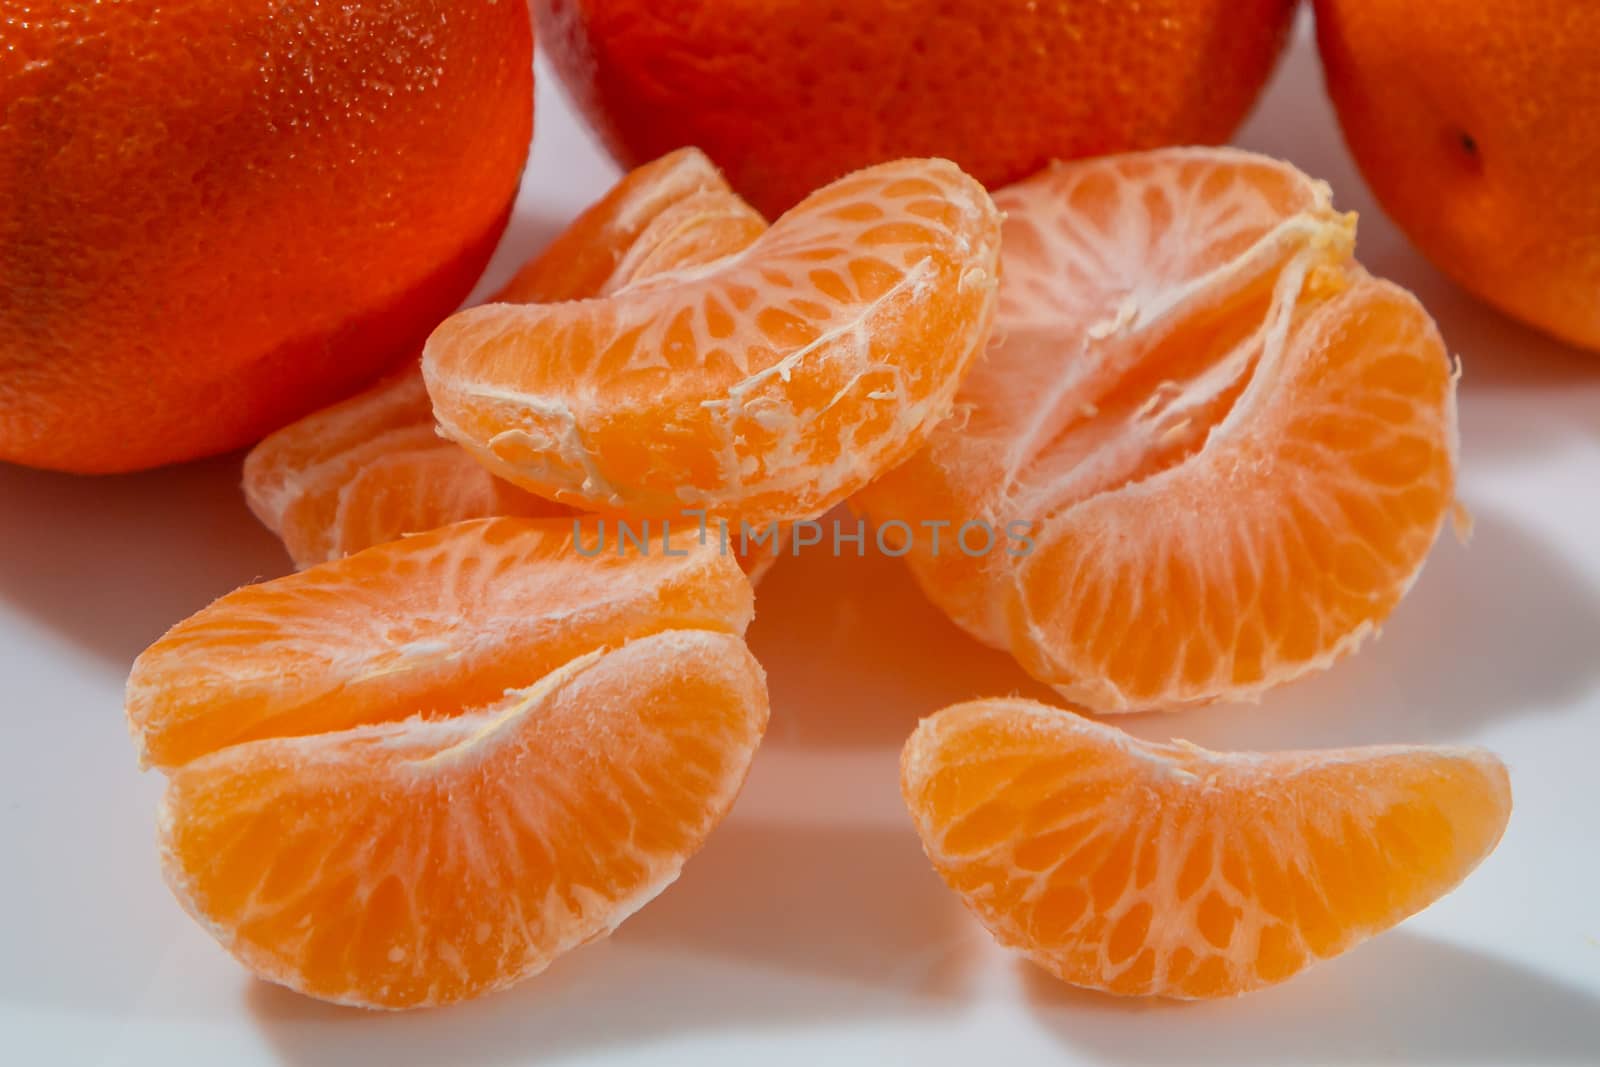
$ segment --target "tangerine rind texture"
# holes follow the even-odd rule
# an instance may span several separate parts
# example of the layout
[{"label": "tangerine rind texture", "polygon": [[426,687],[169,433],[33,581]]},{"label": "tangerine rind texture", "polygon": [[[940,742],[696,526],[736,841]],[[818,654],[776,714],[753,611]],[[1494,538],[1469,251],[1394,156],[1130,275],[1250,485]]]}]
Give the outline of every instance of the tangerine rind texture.
[{"label": "tangerine rind texture", "polygon": [[682,144],[698,144],[728,173],[734,187],[764,213],[775,217],[824,184],[858,168],[895,158],[937,156],[951,159],[992,189],[1026,177],[1053,160],[1175,145],[1228,141],[1253,106],[1287,42],[1297,0],[1143,0],[1137,3],[856,0],[840,4],[706,0],[537,0],[541,43],[570,95],[613,156],[627,166]]},{"label": "tangerine rind texture", "polygon": [[500,239],[515,202],[533,128],[533,33],[528,6],[520,2],[444,4],[434,0],[355,0],[331,5],[255,0],[183,4],[130,0],[112,4],[7,4],[0,67],[0,408],[0,461],[84,474],[133,471],[227,452],[353,392],[404,361],[471,290]]}]

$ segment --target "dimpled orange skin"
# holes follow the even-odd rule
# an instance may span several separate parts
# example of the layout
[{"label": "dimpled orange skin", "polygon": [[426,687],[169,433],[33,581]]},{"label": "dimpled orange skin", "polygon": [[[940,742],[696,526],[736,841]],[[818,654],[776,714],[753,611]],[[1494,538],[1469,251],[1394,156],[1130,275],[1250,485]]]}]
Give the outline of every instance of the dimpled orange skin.
[{"label": "dimpled orange skin", "polygon": [[1329,90],[1350,148],[1381,205],[1435,265],[1486,302],[1565,341],[1600,351],[1600,5],[1547,0],[1436,0],[1420,5],[1396,0],[1316,0],[1318,37]]},{"label": "dimpled orange skin", "polygon": [[771,219],[823,184],[864,166],[900,157],[938,156],[950,159],[991,187],[1020,179],[1051,160],[1181,143],[1218,143],[1228,139],[1254,103],[1281,50],[1296,0],[1010,0],[537,0],[540,34],[560,76],[614,155],[629,166],[686,143],[700,146],[726,172],[735,188]]},{"label": "dimpled orange skin", "polygon": [[7,0],[0,74],[0,460],[79,472],[134,470],[236,448],[293,418],[345,396],[408,353],[467,294],[500,236],[518,185],[532,128],[531,21],[522,0],[371,0],[334,4],[294,0],[146,0],[86,5]]}]

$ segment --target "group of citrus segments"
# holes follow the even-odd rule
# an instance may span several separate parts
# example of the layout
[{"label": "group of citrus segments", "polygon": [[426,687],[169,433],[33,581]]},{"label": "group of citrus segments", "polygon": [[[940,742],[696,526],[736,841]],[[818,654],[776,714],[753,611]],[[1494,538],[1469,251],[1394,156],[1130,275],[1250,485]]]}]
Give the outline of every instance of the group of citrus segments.
[{"label": "group of citrus segments", "polygon": [[[743,525],[810,521],[845,501],[876,528],[912,532],[896,545],[929,597],[957,623],[1091,714],[1177,707],[1250,696],[1332,663],[1377,626],[1405,592],[1454,504],[1454,372],[1437,331],[1417,301],[1353,260],[1354,218],[1333,211],[1328,188],[1281,162],[1229,149],[1172,149],[1058,165],[991,196],[949,162],[904,159],[829,184],[768,226],[694,149],[631,172],[490,302],[443,322],[411,368],[260,443],[245,465],[248,500],[303,570],[229,594],[170,630],[134,664],[126,707],[142,760],[169,774],[158,826],[165,874],[183,906],[254,973],[321,999],[387,1009],[450,1003],[510,985],[613,929],[672,881],[732,806],[769,719],[765,676],[742,638],[756,606],[753,585],[783,542],[737,557],[683,514]],[[1142,742],[1079,712],[1018,699],[986,699],[928,712],[902,754],[902,793],[932,864],[996,938],[1072,984],[1121,994],[1210,999],[1277,982],[1394,924],[1454,887],[1495,847],[1511,809],[1505,768],[1484,751],[1416,746],[1250,755]],[[936,548],[927,530],[1026,530],[1027,551]],[[668,520],[659,545],[596,551],[606,519]]]}]

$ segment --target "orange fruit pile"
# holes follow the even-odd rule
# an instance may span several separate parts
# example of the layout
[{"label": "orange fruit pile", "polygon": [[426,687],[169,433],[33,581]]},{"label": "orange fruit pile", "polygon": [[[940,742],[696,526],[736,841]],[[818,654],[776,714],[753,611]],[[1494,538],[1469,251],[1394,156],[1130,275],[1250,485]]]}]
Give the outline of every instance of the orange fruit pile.
[{"label": "orange fruit pile", "polygon": [[1051,160],[1228,139],[1253,105],[1281,52],[1298,0],[1148,0],[1132,3],[861,0],[832,4],[739,0],[537,0],[541,40],[566,87],[616,158],[628,167],[683,145],[699,145],[729,174],[734,187],[767,215],[779,214],[822,185],[860,167],[902,157],[936,156],[950,159],[991,188],[1024,178]]},{"label": "orange fruit pile", "polygon": [[[956,395],[961,417],[939,426],[926,449],[857,497],[874,519],[944,523],[945,543],[919,535],[906,556],[927,594],[975,637],[1012,652],[1030,672],[1077,703],[1102,712],[1166,708],[1253,695],[1332,662],[1381,624],[1414,579],[1453,502],[1456,437],[1453,370],[1432,320],[1410,294],[1368,275],[1351,257],[1354,221],[1332,210],[1328,188],[1280,162],[1228,149],[1172,149],[1059,165],[995,195],[1006,218],[997,338]],[[1027,531],[1030,551],[968,552],[957,539],[1015,527]]]},{"label": "orange fruit pile", "polygon": [[[695,529],[694,514],[747,528],[806,522],[851,496],[885,529],[898,523],[917,578],[952,618],[1070,696],[1099,710],[1170,707],[1259,692],[1331,661],[1379,624],[1413,579],[1451,504],[1455,451],[1452,371],[1433,325],[1415,301],[1354,262],[1352,220],[1333,211],[1328,189],[1283,163],[1226,150],[1159,151],[1058,166],[996,195],[943,159],[872,165],[818,190],[768,226],[699,152],[683,150],[629,174],[488,304],[445,319],[416,365],[263,441],[245,464],[249,502],[306,570],[228,595],[175,627],[135,662],[125,705],[142,761],[171,775],[159,822],[163,869],[182,904],[254,973],[324,999],[387,1009],[449,1003],[508,985],[613,928],[670,882],[732,804],[768,720],[764,675],[743,642],[754,593],[728,543]],[[1061,708],[993,700],[947,710],[924,722],[905,747],[903,793],[933,864],[993,932],[1071,983],[1119,993],[1211,998],[1279,981],[1404,918],[1454,886],[1495,846],[1511,806],[1504,769],[1485,753],[1422,748],[1232,756],[1137,741]],[[605,529],[620,518],[651,532],[631,549]]]},{"label": "orange fruit pile", "polygon": [[668,885],[732,804],[768,718],[764,675],[741,639],[752,613],[750,586],[732,559],[686,538],[675,556],[582,558],[571,520],[488,519],[384,545],[225,597],[178,626],[138,658],[128,684],[128,713],[142,757],[171,773],[160,816],[162,868],[178,900],[231,952],[259,975],[323,999],[369,1007],[406,1008],[460,1001],[536,973],[561,953],[608,932]]},{"label": "orange fruit pile", "polygon": [[1487,4],[1477,0],[1315,0],[1318,38],[1328,89],[1350,150],[1386,212],[1437,267],[1489,304],[1572,344],[1600,351],[1600,167],[1596,155],[1600,126],[1600,5],[1559,0],[1521,0],[1514,4]]},{"label": "orange fruit pile", "polygon": [[956,705],[922,721],[904,748],[902,790],[929,856],[943,878],[996,937],[1074,985],[1127,995],[1209,998],[1232,995],[1284,980],[1314,962],[1335,956],[1426,906],[1463,880],[1499,842],[1512,806],[1508,777],[1501,763],[1483,750],[1396,746],[1316,752],[1221,754],[1185,744],[1152,744],[1047,705],[1011,698]]},{"label": "orange fruit pile", "polygon": [[532,28],[525,3],[444,4],[433,0],[370,0],[288,5],[272,0],[227,0],[197,4],[128,0],[110,3],[6,5],[0,80],[0,460],[78,472],[126,471],[227,451],[356,390],[406,357],[467,294],[502,234],[525,162],[532,128]]}]

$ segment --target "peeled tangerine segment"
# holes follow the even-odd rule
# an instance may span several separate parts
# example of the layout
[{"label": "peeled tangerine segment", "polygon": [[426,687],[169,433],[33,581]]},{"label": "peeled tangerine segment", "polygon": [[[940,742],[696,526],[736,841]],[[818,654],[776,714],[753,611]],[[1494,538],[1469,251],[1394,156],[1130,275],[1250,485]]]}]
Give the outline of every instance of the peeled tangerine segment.
[{"label": "peeled tangerine segment", "polygon": [[[244,465],[244,492],[255,515],[281,539],[297,567],[335,560],[370,546],[459,521],[494,516],[555,516],[575,513],[570,507],[533,495],[491,474],[460,446],[439,436],[419,366],[414,363],[356,396],[305,417],[267,437],[251,451]],[[733,193],[714,166],[698,149],[682,149],[633,171],[579,217],[501,291],[496,299],[507,302],[549,302],[601,296],[656,275],[707,263],[748,246],[767,227],[758,214]],[[754,575],[771,555],[750,563]]]},{"label": "peeled tangerine segment", "polygon": [[281,539],[296,565],[303,568],[338,559],[367,547],[468,519],[497,516],[554,517],[574,514],[571,508],[531,495],[491,475],[464,450],[437,435],[430,400],[415,364],[355,396],[305,417],[265,438],[248,454],[243,471],[246,498],[257,517]]},{"label": "peeled tangerine segment", "polygon": [[491,305],[459,312],[434,332],[423,353],[424,374],[441,428],[504,477],[540,495],[594,510],[670,518],[690,508],[755,524],[817,516],[911,453],[949,412],[956,387],[990,334],[1000,230],[998,214],[984,189],[952,164],[936,160],[905,160],[865,169],[824,188],[790,211],[745,250],[702,268],[656,277],[601,299],[547,305]]},{"label": "peeled tangerine segment", "polygon": [[752,612],[750,586],[731,559],[689,538],[673,554],[582,557],[573,550],[572,522],[495,519],[456,525],[232,594],[183,624],[139,658],[130,687],[129,716],[148,756],[172,770],[159,821],[164,872],[178,899],[223,945],[258,975],[322,999],[380,1008],[410,1008],[473,997],[535,973],[564,951],[606,933],[668,885],[733,803],[768,719],[764,675],[741,638]]},{"label": "peeled tangerine segment", "polygon": [[456,524],[233,592],[173,627],[136,659],[127,684],[126,711],[144,763],[166,769],[188,762],[220,747],[270,736],[307,735],[414,716],[445,717],[491,702],[592,650],[670,628],[717,630],[741,635],[753,614],[753,593],[733,559],[691,537],[667,556],[657,538],[648,551],[596,551],[601,535],[591,522],[581,528],[573,519],[489,519]]},{"label": "peeled tangerine segment", "polygon": [[1073,985],[1125,995],[1207,998],[1229,996],[1279,982],[1403,920],[1454,888],[1496,847],[1512,809],[1509,781],[1503,764],[1480,749],[1393,746],[1310,752],[1224,754],[1185,744],[1151,744],[1065,711],[1019,698],[958,704],[924,720],[906,744],[902,762],[902,790],[928,855],[942,877],[998,940]]},{"label": "peeled tangerine segment", "polygon": [[1017,656],[1027,670],[1076,702],[1103,713],[1178,706],[1249,696],[1332,662],[1380,623],[1409,588],[1452,505],[1456,436],[1453,369],[1432,320],[1410,294],[1370,276],[1351,258],[1354,219],[1334,213],[1326,186],[1275,160],[1227,149],[1172,149],[1059,165],[995,195],[1007,218],[995,339],[956,395],[960,416],[937,428],[926,448],[859,496],[861,507],[875,519],[977,524],[968,543],[983,544],[982,529],[1026,531],[1032,548],[968,555],[918,537],[907,558],[929,596],[972,634]]},{"label": "peeled tangerine segment", "polygon": [[660,215],[684,201],[705,194],[733,197],[750,217],[761,223],[761,215],[737,198],[719,170],[698,148],[679,149],[630,171],[601,198],[570,223],[538,256],[528,262],[498,294],[498,300],[515,303],[546,303],[587,299],[616,287],[614,276],[635,245],[640,243]]}]

